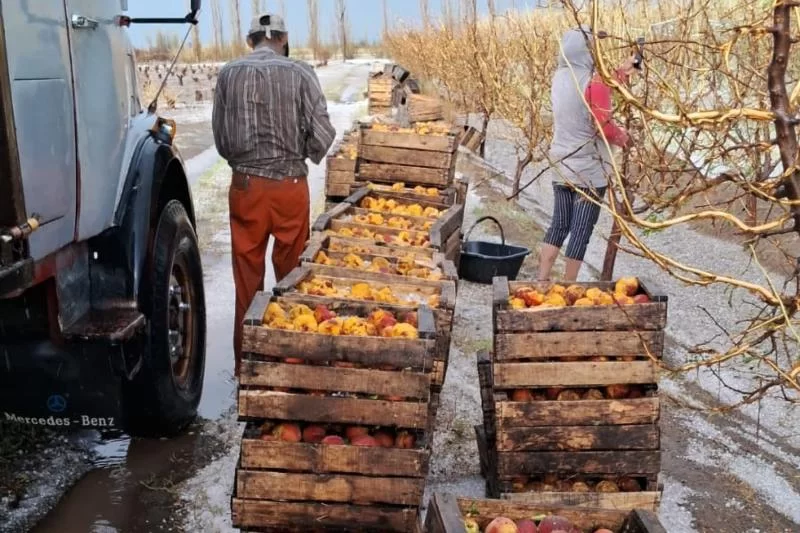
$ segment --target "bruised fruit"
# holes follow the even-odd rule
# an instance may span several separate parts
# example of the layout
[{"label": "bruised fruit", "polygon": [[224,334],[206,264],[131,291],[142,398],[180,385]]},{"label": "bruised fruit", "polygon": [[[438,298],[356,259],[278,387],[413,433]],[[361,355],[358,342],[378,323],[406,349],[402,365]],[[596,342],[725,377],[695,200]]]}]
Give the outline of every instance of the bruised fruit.
[{"label": "bruised fruit", "polygon": [[317,322],[321,324],[323,322],[336,317],[335,313],[331,312],[325,305],[319,304],[321,305],[317,305],[314,311],[314,316]]},{"label": "bruised fruit", "polygon": [[570,521],[563,517],[556,515],[551,515],[544,518],[539,524],[538,529],[538,533],[554,533],[560,531],[569,532],[572,528]]},{"label": "bruised fruit", "polygon": [[535,523],[531,520],[526,519],[516,522],[517,529],[519,533],[537,533],[538,529]]},{"label": "bruised fruit", "polygon": [[323,427],[314,425],[310,425],[305,428],[302,433],[302,438],[303,442],[310,443],[316,443],[320,442],[324,439],[326,435],[326,431]]},{"label": "bruised fruit", "polygon": [[273,430],[273,435],[278,439],[287,442],[300,442],[302,438],[301,430],[297,424],[289,423],[280,423]]},{"label": "bruised fruit", "polygon": [[467,533],[480,533],[480,528],[477,522],[472,518],[466,518],[464,521],[464,526]]},{"label": "bruised fruit", "polygon": [[616,385],[610,385],[606,387],[606,393],[609,399],[622,399],[627,398],[630,392],[630,386],[622,384]]},{"label": "bruised fruit", "polygon": [[620,492],[618,485],[612,481],[608,480],[603,480],[598,483],[595,488],[595,491],[599,493],[613,493]]},{"label": "bruised fruit", "polygon": [[394,437],[387,433],[382,431],[377,431],[374,435],[375,440],[377,441],[378,445],[382,447],[389,448],[394,447],[395,441]]},{"label": "bruised fruit", "polygon": [[638,292],[639,288],[639,284],[638,280],[634,277],[623,277],[618,280],[615,284],[615,292],[621,294],[633,297]]},{"label": "bruised fruit", "polygon": [[415,437],[407,431],[400,431],[397,435],[395,442],[395,447],[403,449],[410,449],[414,448],[415,444]]},{"label": "bruised fruit", "polygon": [[585,482],[581,481],[576,481],[578,482],[573,483],[571,487],[571,491],[578,493],[586,493],[591,492],[591,488]]},{"label": "bruised fruit", "polygon": [[518,389],[513,391],[511,396],[511,400],[515,402],[528,402],[533,401],[533,395],[531,391],[527,389]]},{"label": "bruised fruit", "polygon": [[360,435],[351,440],[351,444],[355,446],[378,447],[379,445],[377,441],[374,437],[367,435]]},{"label": "bruised fruit", "polygon": [[345,444],[344,439],[337,435],[328,435],[322,439],[321,443],[328,445],[341,445]]},{"label": "bruised fruit", "polygon": [[638,492],[642,490],[640,483],[636,480],[632,478],[628,477],[623,477],[618,479],[617,484],[619,488],[622,492]]},{"label": "bruised fruit", "polygon": [[577,401],[581,399],[580,395],[577,391],[571,390],[565,390],[558,394],[557,401]]},{"label": "bruised fruit", "polygon": [[348,440],[352,441],[356,438],[360,436],[368,435],[370,433],[366,427],[358,426],[348,426],[345,431],[345,436]]},{"label": "bruised fruit", "polygon": [[485,533],[519,533],[516,524],[511,519],[504,517],[497,517],[488,524],[485,529]]}]

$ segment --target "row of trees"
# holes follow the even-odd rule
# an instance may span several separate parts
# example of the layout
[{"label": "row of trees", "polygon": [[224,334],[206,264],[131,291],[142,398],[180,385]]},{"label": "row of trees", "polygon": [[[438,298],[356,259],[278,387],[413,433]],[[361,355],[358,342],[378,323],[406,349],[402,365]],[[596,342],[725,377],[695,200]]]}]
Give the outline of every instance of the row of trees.
[{"label": "row of trees", "polygon": [[[646,257],[673,277],[696,287],[725,286],[739,303],[742,321],[734,326],[719,324],[719,332],[706,344],[694,348],[690,360],[675,370],[728,367],[751,377],[743,384],[727,384],[749,403],[776,389],[787,399],[798,402],[800,387],[800,183],[798,136],[800,97],[800,62],[793,50],[800,41],[800,3],[790,0],[561,0],[531,11],[498,13],[492,0],[487,0],[488,18],[477,18],[477,1],[445,2],[445,16],[435,22],[424,16],[421,27],[390,30],[385,41],[394,59],[426,79],[462,112],[475,113],[504,125],[519,154],[513,193],[523,190],[541,172],[522,172],[531,162],[552,169],[547,150],[551,134],[550,86],[564,30],[585,23],[609,36],[591,41],[598,72],[614,90],[617,115],[633,133],[635,147],[620,154],[607,178],[613,192],[602,207],[612,216],[629,252]],[[657,232],[707,228],[712,225],[741,246],[742,271],[748,263],[758,265],[761,276],[748,276],[698,265],[666,254],[654,247],[646,235]],[[639,36],[645,36],[645,70],[630,86],[622,85],[612,74],[613,67],[632,52]],[[633,213],[631,197],[642,197],[652,209],[646,218]]]}]

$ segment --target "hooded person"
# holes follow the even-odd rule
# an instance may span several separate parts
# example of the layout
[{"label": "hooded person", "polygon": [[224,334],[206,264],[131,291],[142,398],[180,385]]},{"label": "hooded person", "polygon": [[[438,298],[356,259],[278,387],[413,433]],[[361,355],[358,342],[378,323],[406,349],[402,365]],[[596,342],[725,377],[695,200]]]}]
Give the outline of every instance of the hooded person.
[{"label": "hooded person", "polygon": [[[540,251],[539,281],[548,281],[555,261],[564,242],[569,237],[566,255],[565,281],[576,281],[588,244],[599,216],[600,206],[586,199],[585,194],[601,202],[607,188],[607,177],[612,170],[610,151],[600,132],[611,145],[623,147],[630,141],[627,132],[611,120],[611,90],[597,73],[590,47],[593,37],[589,28],[582,27],[568,30],[562,37],[557,68],[552,81],[551,92],[554,132],[549,152],[553,172],[554,206],[553,217]],[[615,72],[619,80],[625,83],[633,70],[633,55]]]}]

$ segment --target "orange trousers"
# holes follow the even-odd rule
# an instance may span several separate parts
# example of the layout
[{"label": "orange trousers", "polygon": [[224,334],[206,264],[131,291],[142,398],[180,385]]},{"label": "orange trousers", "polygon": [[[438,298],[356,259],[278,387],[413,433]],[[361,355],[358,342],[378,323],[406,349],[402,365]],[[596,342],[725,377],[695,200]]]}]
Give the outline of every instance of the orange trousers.
[{"label": "orange trousers", "polygon": [[266,268],[265,259],[270,235],[274,237],[272,260],[276,281],[280,280],[299,264],[299,258],[309,237],[310,200],[306,177],[277,180],[245,175],[234,172],[229,192],[229,200],[233,272],[236,295],[234,335],[235,374],[238,378],[241,362],[243,319],[257,292],[264,290]]}]

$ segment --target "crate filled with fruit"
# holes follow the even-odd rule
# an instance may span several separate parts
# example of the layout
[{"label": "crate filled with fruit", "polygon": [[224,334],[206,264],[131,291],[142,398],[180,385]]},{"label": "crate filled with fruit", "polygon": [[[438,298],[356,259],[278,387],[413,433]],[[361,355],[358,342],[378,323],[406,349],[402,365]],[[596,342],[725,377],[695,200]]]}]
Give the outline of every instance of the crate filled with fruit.
[{"label": "crate filled with fruit", "polygon": [[401,532],[414,531],[423,494],[430,453],[429,432],[391,427],[297,421],[266,420],[248,423],[244,431],[232,505],[234,525],[243,529],[271,529],[275,531],[315,531],[319,529],[375,530]]},{"label": "crate filled with fruit", "polygon": [[383,318],[384,324],[390,324],[416,313],[420,306],[427,305],[433,313],[436,330],[436,363],[443,366],[442,372],[436,372],[435,389],[440,390],[446,373],[456,296],[456,282],[446,280],[432,281],[407,278],[400,282],[390,279],[382,279],[381,274],[372,274],[373,280],[362,274],[312,264],[298,267],[276,285],[272,292],[281,296],[284,301],[291,302],[295,300],[333,308],[342,302],[353,301],[363,302],[385,312]]},{"label": "crate filled with fruit", "polygon": [[448,123],[427,122],[415,124],[411,127],[405,128],[397,125],[377,123],[360,125],[356,180],[378,183],[392,183],[400,181],[414,185],[422,185],[428,187],[450,187],[454,180],[458,142],[458,130]]},{"label": "crate filled with fruit", "polygon": [[315,233],[309,241],[300,259],[302,264],[313,264],[326,266],[332,268],[349,270],[351,275],[371,277],[379,274],[380,279],[401,283],[407,278],[412,278],[432,281],[457,280],[458,276],[456,268],[452,261],[445,259],[444,255],[429,248],[425,249],[398,247],[335,235]]},{"label": "crate filled with fruit", "polygon": [[392,198],[399,200],[409,200],[413,202],[424,202],[444,210],[456,203],[464,203],[463,198],[460,197],[458,188],[454,186],[448,187],[439,187],[407,184],[401,181],[397,181],[390,184],[386,183],[359,182],[351,189],[351,193],[356,193],[363,189],[375,194],[379,197]]},{"label": "crate filled with fruit", "polygon": [[655,509],[659,504],[658,474],[660,470],[660,404],[658,396],[658,364],[663,351],[667,298],[652,292],[640,280],[624,278],[614,283],[538,285],[495,277],[493,291],[494,353],[478,355],[484,423],[479,439],[490,493],[495,497],[512,495],[541,503],[559,502],[629,509],[636,507]]},{"label": "crate filled with fruit", "polygon": [[348,522],[366,531],[377,522],[395,524],[390,531],[403,531],[420,506],[430,450],[429,444],[439,400],[431,385],[444,368],[436,361],[436,326],[432,310],[425,304],[403,314],[394,314],[374,302],[332,301],[326,305],[309,297],[286,298],[259,293],[249,310],[244,322],[243,357],[238,390],[238,419],[249,424],[242,448],[233,504],[234,517],[241,528],[279,528],[304,524],[338,528]]},{"label": "crate filled with fruit", "polygon": [[430,248],[442,252],[447,259],[454,260],[457,256],[460,249],[460,230],[463,217],[463,206],[459,203],[445,209],[423,202],[396,200],[392,198],[377,198],[370,194],[359,200],[357,192],[349,199],[319,216],[312,228],[317,232],[380,243],[401,248]]},{"label": "crate filled with fruit", "polygon": [[666,533],[657,516],[651,511],[638,509],[630,510],[533,504],[500,500],[482,500],[459,498],[449,494],[435,493],[429,502],[424,529],[425,533]]},{"label": "crate filled with fruit", "polygon": [[345,134],[341,141],[332,149],[326,160],[325,192],[326,198],[340,200],[350,195],[352,186],[356,183],[355,175],[356,170],[358,143],[358,129],[353,133],[349,132]]}]

